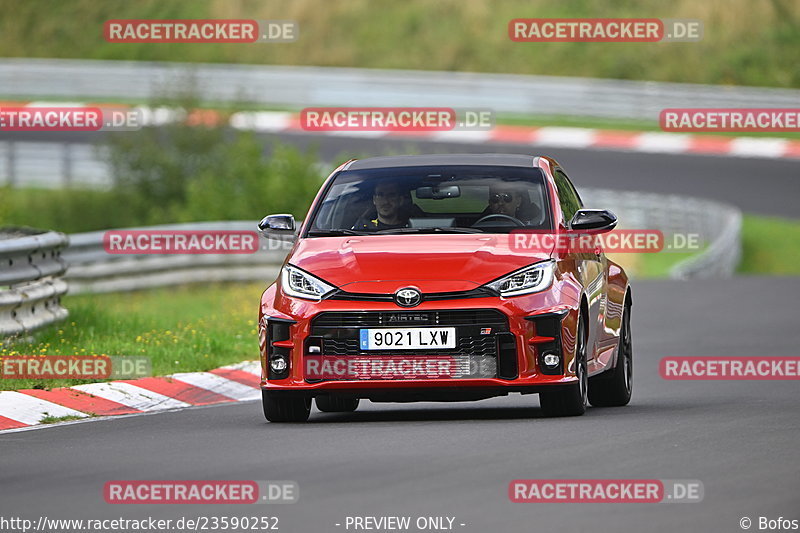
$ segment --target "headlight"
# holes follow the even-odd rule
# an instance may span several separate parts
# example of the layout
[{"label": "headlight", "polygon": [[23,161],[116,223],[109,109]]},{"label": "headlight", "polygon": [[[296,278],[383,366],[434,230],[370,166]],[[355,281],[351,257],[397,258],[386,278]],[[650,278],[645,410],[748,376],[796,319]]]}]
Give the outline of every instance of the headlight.
[{"label": "headlight", "polygon": [[535,293],[549,288],[552,283],[555,269],[555,261],[549,260],[516,271],[486,285],[504,297]]},{"label": "headlight", "polygon": [[283,269],[281,275],[281,286],[283,291],[288,295],[294,297],[319,301],[325,296],[337,288],[308,273],[298,268],[291,265],[286,265]]}]

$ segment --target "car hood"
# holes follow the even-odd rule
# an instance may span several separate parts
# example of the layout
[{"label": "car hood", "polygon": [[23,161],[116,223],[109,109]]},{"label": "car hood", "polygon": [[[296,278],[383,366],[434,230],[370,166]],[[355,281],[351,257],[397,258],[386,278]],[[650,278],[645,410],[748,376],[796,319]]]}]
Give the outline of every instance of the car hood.
[{"label": "car hood", "polygon": [[522,249],[516,251],[513,246],[514,234],[426,234],[422,235],[383,235],[344,237],[318,237],[301,239],[289,259],[290,263],[348,292],[361,293],[389,293],[406,286],[415,286],[423,292],[445,292],[470,290],[520,268],[549,258],[551,254]]}]

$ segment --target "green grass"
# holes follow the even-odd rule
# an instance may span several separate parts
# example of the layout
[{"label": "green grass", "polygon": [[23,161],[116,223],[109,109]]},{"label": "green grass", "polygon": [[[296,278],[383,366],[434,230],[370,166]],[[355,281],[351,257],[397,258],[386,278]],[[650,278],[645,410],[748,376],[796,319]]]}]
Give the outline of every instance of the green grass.
[{"label": "green grass", "polygon": [[743,221],[742,234],[742,261],[738,270],[741,274],[780,275],[800,275],[800,221],[778,218],[759,217],[745,214]]},{"label": "green grass", "polygon": [[[638,254],[635,264],[631,269],[634,277],[638,279],[645,278],[665,278],[669,277],[671,269],[679,263],[698,254],[687,252],[676,252],[672,253],[664,252],[648,253]],[[625,266],[624,259],[620,263]]]},{"label": "green grass", "polygon": [[[800,220],[749,215],[744,215],[741,234],[742,244],[742,257],[737,272],[743,274],[785,276],[800,276]],[[637,278],[667,278],[672,267],[696,254],[685,252],[660,252],[643,254],[619,254],[613,259],[618,262]]]},{"label": "green grass", "polygon": [[0,226],[27,226],[53,229],[67,233],[73,233],[121,227],[130,227],[142,225],[127,203],[120,201],[120,196],[113,191],[100,190],[81,187],[59,189],[13,188],[0,186]]},{"label": "green grass", "polygon": [[[701,253],[706,246],[706,243],[699,243],[699,248],[689,251],[673,251],[669,249],[675,241],[675,237],[668,234],[664,236],[664,243],[665,249],[659,252],[651,253],[619,253],[609,254],[609,258],[621,265],[631,277],[636,279],[649,278],[668,278],[673,267],[682,262]],[[676,243],[673,245],[685,250],[686,243]]]},{"label": "green grass", "polygon": [[49,415],[42,418],[39,422],[41,424],[52,424],[69,421],[81,420],[87,417],[85,417],[74,415],[67,415],[58,417]]},{"label": "green grass", "polygon": [[[262,283],[197,285],[151,290],[129,293],[67,296],[63,302],[71,314],[66,322],[38,333],[34,342],[23,342],[0,349],[0,355],[125,355],[150,357],[153,375],[164,375],[177,372],[203,371],[246,360],[253,360],[259,357],[256,326],[259,296],[268,283]],[[0,389],[51,388],[89,382],[76,380],[28,380],[2,379]]]},{"label": "green grass", "polygon": [[[37,57],[239,63],[490,72],[763,86],[800,87],[800,31],[800,4],[794,0],[672,0],[617,1],[613,0],[508,0],[501,2],[489,0],[408,0],[401,2],[357,0],[322,2],[315,0],[273,0],[269,2],[216,0],[142,0],[135,2],[98,2],[94,0],[0,0],[0,10],[7,15],[0,20],[0,54],[9,57]],[[704,23],[704,39],[696,43],[515,43],[508,38],[507,27],[512,18],[558,18],[645,17],[701,19]],[[282,44],[108,44],[102,37],[103,22],[110,19],[146,19],[231,18],[296,20],[299,25],[299,40]]]}]

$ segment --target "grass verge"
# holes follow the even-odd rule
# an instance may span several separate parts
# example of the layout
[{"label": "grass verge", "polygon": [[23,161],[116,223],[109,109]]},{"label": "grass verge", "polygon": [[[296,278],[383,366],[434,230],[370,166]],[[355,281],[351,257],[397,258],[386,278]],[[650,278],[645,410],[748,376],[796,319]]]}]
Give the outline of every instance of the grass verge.
[{"label": "grass verge", "polygon": [[800,275],[800,221],[796,220],[745,215],[743,219],[742,236],[742,260],[739,267],[738,272],[742,274],[777,275]]},{"label": "grass verge", "polygon": [[[800,276],[800,220],[749,215],[744,215],[742,223],[741,241],[742,247],[742,257],[736,273],[743,274],[785,276]],[[693,256],[695,253],[673,252],[660,252],[643,254],[617,254],[611,258],[620,264],[636,278],[667,278],[672,267],[680,262]]]},{"label": "grass verge", "polygon": [[[267,283],[245,283],[183,286],[128,293],[67,296],[63,303],[70,311],[70,319],[58,326],[42,331],[33,342],[23,342],[0,349],[0,355],[125,355],[150,357],[153,375],[164,375],[179,372],[204,371],[245,360],[258,358],[256,323],[258,300]],[[9,390],[28,388],[52,388],[92,382],[88,380],[60,380],[2,379],[0,389]]]},{"label": "grass verge", "polygon": [[58,417],[49,415],[42,417],[39,423],[42,424],[54,424],[69,421],[81,420],[87,417],[85,417],[74,415],[67,415]]},{"label": "grass verge", "polygon": [[[619,2],[612,0],[508,0],[500,3],[489,0],[409,0],[402,2],[275,0],[267,2],[216,0],[192,0],[117,2],[38,0],[0,0],[1,11],[14,15],[0,18],[0,49],[6,57],[27,57],[209,62],[491,72],[761,86],[800,87],[800,71],[796,68],[798,57],[800,6],[793,0],[692,0]],[[571,42],[517,43],[509,39],[508,24],[513,18],[549,18],[651,18],[698,19],[705,23],[702,41],[685,43],[593,43]],[[109,43],[102,37],[103,22],[112,19],[218,19],[295,20],[299,26],[299,40],[289,43],[257,44],[229,44]]]}]

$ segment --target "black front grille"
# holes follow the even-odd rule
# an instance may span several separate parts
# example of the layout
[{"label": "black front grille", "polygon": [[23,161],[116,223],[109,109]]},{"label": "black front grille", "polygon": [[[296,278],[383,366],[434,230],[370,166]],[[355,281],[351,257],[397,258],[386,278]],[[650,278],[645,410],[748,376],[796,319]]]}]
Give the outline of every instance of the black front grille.
[{"label": "black front grille", "polygon": [[[476,310],[457,310],[415,311],[411,310],[363,312],[323,312],[311,321],[311,333],[305,343],[305,354],[309,356],[379,356],[386,357],[423,355],[428,352],[434,357],[442,356],[459,357],[475,362],[483,361],[480,366],[490,368],[490,375],[484,377],[516,378],[517,358],[514,337],[510,332],[507,317],[497,310],[480,309]],[[455,327],[457,342],[455,348],[430,351],[422,350],[361,350],[360,345],[360,328],[389,328],[393,327]]]},{"label": "black front grille", "polygon": [[[440,350],[436,352],[443,355],[486,356],[495,356],[497,351],[497,343],[494,335],[481,335],[479,336],[459,337],[456,349]],[[358,338],[341,339],[329,338],[323,338],[323,354],[334,356],[353,356],[371,352],[361,351]],[[420,352],[411,350],[391,350],[391,352],[384,351],[380,352],[385,355],[412,355]]]},{"label": "black front grille", "polygon": [[323,312],[312,320],[312,334],[321,334],[320,330],[331,329],[382,327],[430,326],[478,326],[495,328],[499,331],[508,331],[508,326],[506,317],[498,311],[490,310],[442,310],[438,311],[339,312]]}]

